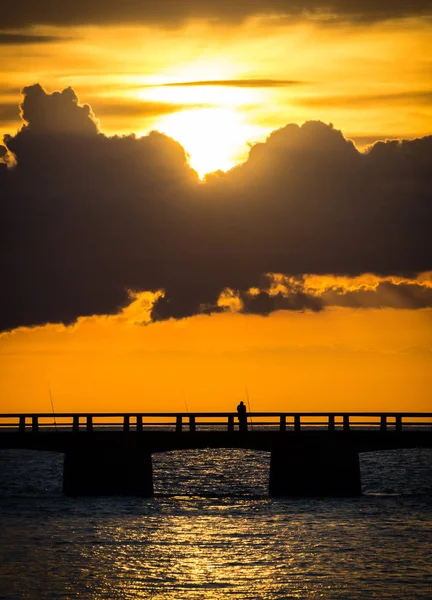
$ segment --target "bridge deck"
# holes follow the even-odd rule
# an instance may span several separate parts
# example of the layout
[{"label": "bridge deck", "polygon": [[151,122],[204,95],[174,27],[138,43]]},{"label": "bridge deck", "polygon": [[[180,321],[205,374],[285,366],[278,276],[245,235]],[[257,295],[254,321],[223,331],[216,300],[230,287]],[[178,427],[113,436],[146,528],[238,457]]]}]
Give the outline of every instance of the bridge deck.
[{"label": "bridge deck", "polygon": [[237,413],[206,412],[190,413],[107,413],[14,414],[0,415],[0,448],[28,448],[66,452],[77,444],[90,447],[114,447],[119,444],[148,450],[152,452],[191,448],[247,448],[270,451],[280,445],[288,446],[348,443],[359,452],[395,448],[432,447],[432,413],[323,413],[257,412],[248,414],[248,432],[238,432]]},{"label": "bridge deck", "polygon": [[151,453],[177,450],[211,448],[245,448],[270,452],[269,491],[270,496],[357,496],[361,494],[359,452],[401,448],[432,447],[432,413],[266,413],[249,413],[247,429],[238,430],[235,413],[170,413],[26,414],[0,415],[0,448],[44,450],[64,453],[63,490],[66,495],[101,495],[124,494],[146,497],[154,495]]}]

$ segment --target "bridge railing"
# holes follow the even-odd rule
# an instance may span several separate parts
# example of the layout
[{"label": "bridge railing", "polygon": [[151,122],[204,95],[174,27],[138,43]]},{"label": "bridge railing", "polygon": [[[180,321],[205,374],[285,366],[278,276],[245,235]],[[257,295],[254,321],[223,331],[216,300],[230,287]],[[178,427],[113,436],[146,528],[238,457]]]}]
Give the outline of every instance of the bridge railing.
[{"label": "bridge railing", "polygon": [[[232,412],[180,413],[153,413],[58,413],[0,414],[0,431],[16,432],[21,434],[46,432],[71,432],[75,433],[101,431],[122,431],[126,432],[164,431],[189,432],[194,433],[198,431],[224,431],[233,432],[238,430],[237,413]],[[384,432],[391,431],[399,432],[408,430],[432,428],[432,413],[406,413],[396,412],[392,413],[374,412],[363,413],[357,412],[350,413],[334,412],[329,413],[319,412],[256,412],[247,414],[248,431],[277,431],[284,432],[291,431],[298,432],[308,430],[347,431],[365,429]]]}]

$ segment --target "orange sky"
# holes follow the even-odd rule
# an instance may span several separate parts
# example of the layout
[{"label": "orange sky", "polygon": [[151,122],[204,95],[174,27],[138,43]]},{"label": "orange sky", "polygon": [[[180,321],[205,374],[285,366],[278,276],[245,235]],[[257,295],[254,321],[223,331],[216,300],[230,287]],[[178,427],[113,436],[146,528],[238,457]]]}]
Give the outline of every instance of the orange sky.
[{"label": "orange sky", "polygon": [[431,343],[432,310],[358,309],[333,308],[319,313],[277,312],[268,317],[229,314],[195,317],[180,321],[170,321],[145,325],[124,318],[110,317],[83,318],[76,326],[66,327],[56,325],[16,331],[1,338],[1,363],[0,392],[4,411],[50,411],[49,387],[52,391],[56,411],[83,410],[185,411],[185,398],[190,411],[234,410],[239,399],[244,399],[247,385],[253,410],[373,410],[427,411],[431,409],[432,362]]},{"label": "orange sky", "polygon": [[[239,21],[190,18],[177,23],[145,22],[99,23],[91,21],[12,23],[0,32],[0,134],[15,134],[22,124],[19,116],[20,88],[38,82],[50,92],[72,86],[82,102],[91,104],[103,132],[110,135],[134,132],[140,136],[155,128],[177,139],[188,152],[190,163],[200,176],[218,169],[227,170],[246,158],[251,144],[264,139],[270,132],[289,123],[302,123],[310,119],[333,123],[362,148],[378,139],[424,136],[432,132],[432,31],[430,15],[404,14],[402,18],[372,19],[289,17],[272,13],[266,16],[251,14]],[[319,312],[278,311],[267,317],[226,313],[142,325],[141,308],[133,304],[119,315],[86,317],[69,327],[58,324],[18,330],[0,335],[0,412],[50,410],[49,387],[53,395],[56,411],[85,410],[185,410],[185,399],[190,411],[232,410],[248,388],[252,410],[432,410],[432,308],[355,308],[331,307]]]}]

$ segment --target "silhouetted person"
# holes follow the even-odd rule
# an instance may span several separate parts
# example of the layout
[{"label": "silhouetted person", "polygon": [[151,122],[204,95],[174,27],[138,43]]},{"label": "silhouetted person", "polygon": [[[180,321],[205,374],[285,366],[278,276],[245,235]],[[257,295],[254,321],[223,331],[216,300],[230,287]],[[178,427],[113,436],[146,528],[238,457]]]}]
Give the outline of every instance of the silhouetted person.
[{"label": "silhouetted person", "polygon": [[247,418],[246,407],[242,400],[239,405],[237,407],[238,418],[239,424],[239,431],[242,432],[246,432],[247,430]]}]

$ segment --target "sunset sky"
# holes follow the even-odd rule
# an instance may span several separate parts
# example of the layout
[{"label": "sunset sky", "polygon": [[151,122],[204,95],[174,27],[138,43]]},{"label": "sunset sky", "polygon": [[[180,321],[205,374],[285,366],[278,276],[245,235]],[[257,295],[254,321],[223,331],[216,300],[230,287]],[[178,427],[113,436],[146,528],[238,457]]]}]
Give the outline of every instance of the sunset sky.
[{"label": "sunset sky", "polygon": [[0,412],[51,411],[50,389],[57,411],[88,410],[232,410],[248,391],[252,410],[432,410],[432,4],[422,0],[258,0],[230,2],[209,0],[160,0],[156,2],[105,0],[54,4],[49,0],[10,3],[0,16],[0,236],[1,241],[0,362]]}]

